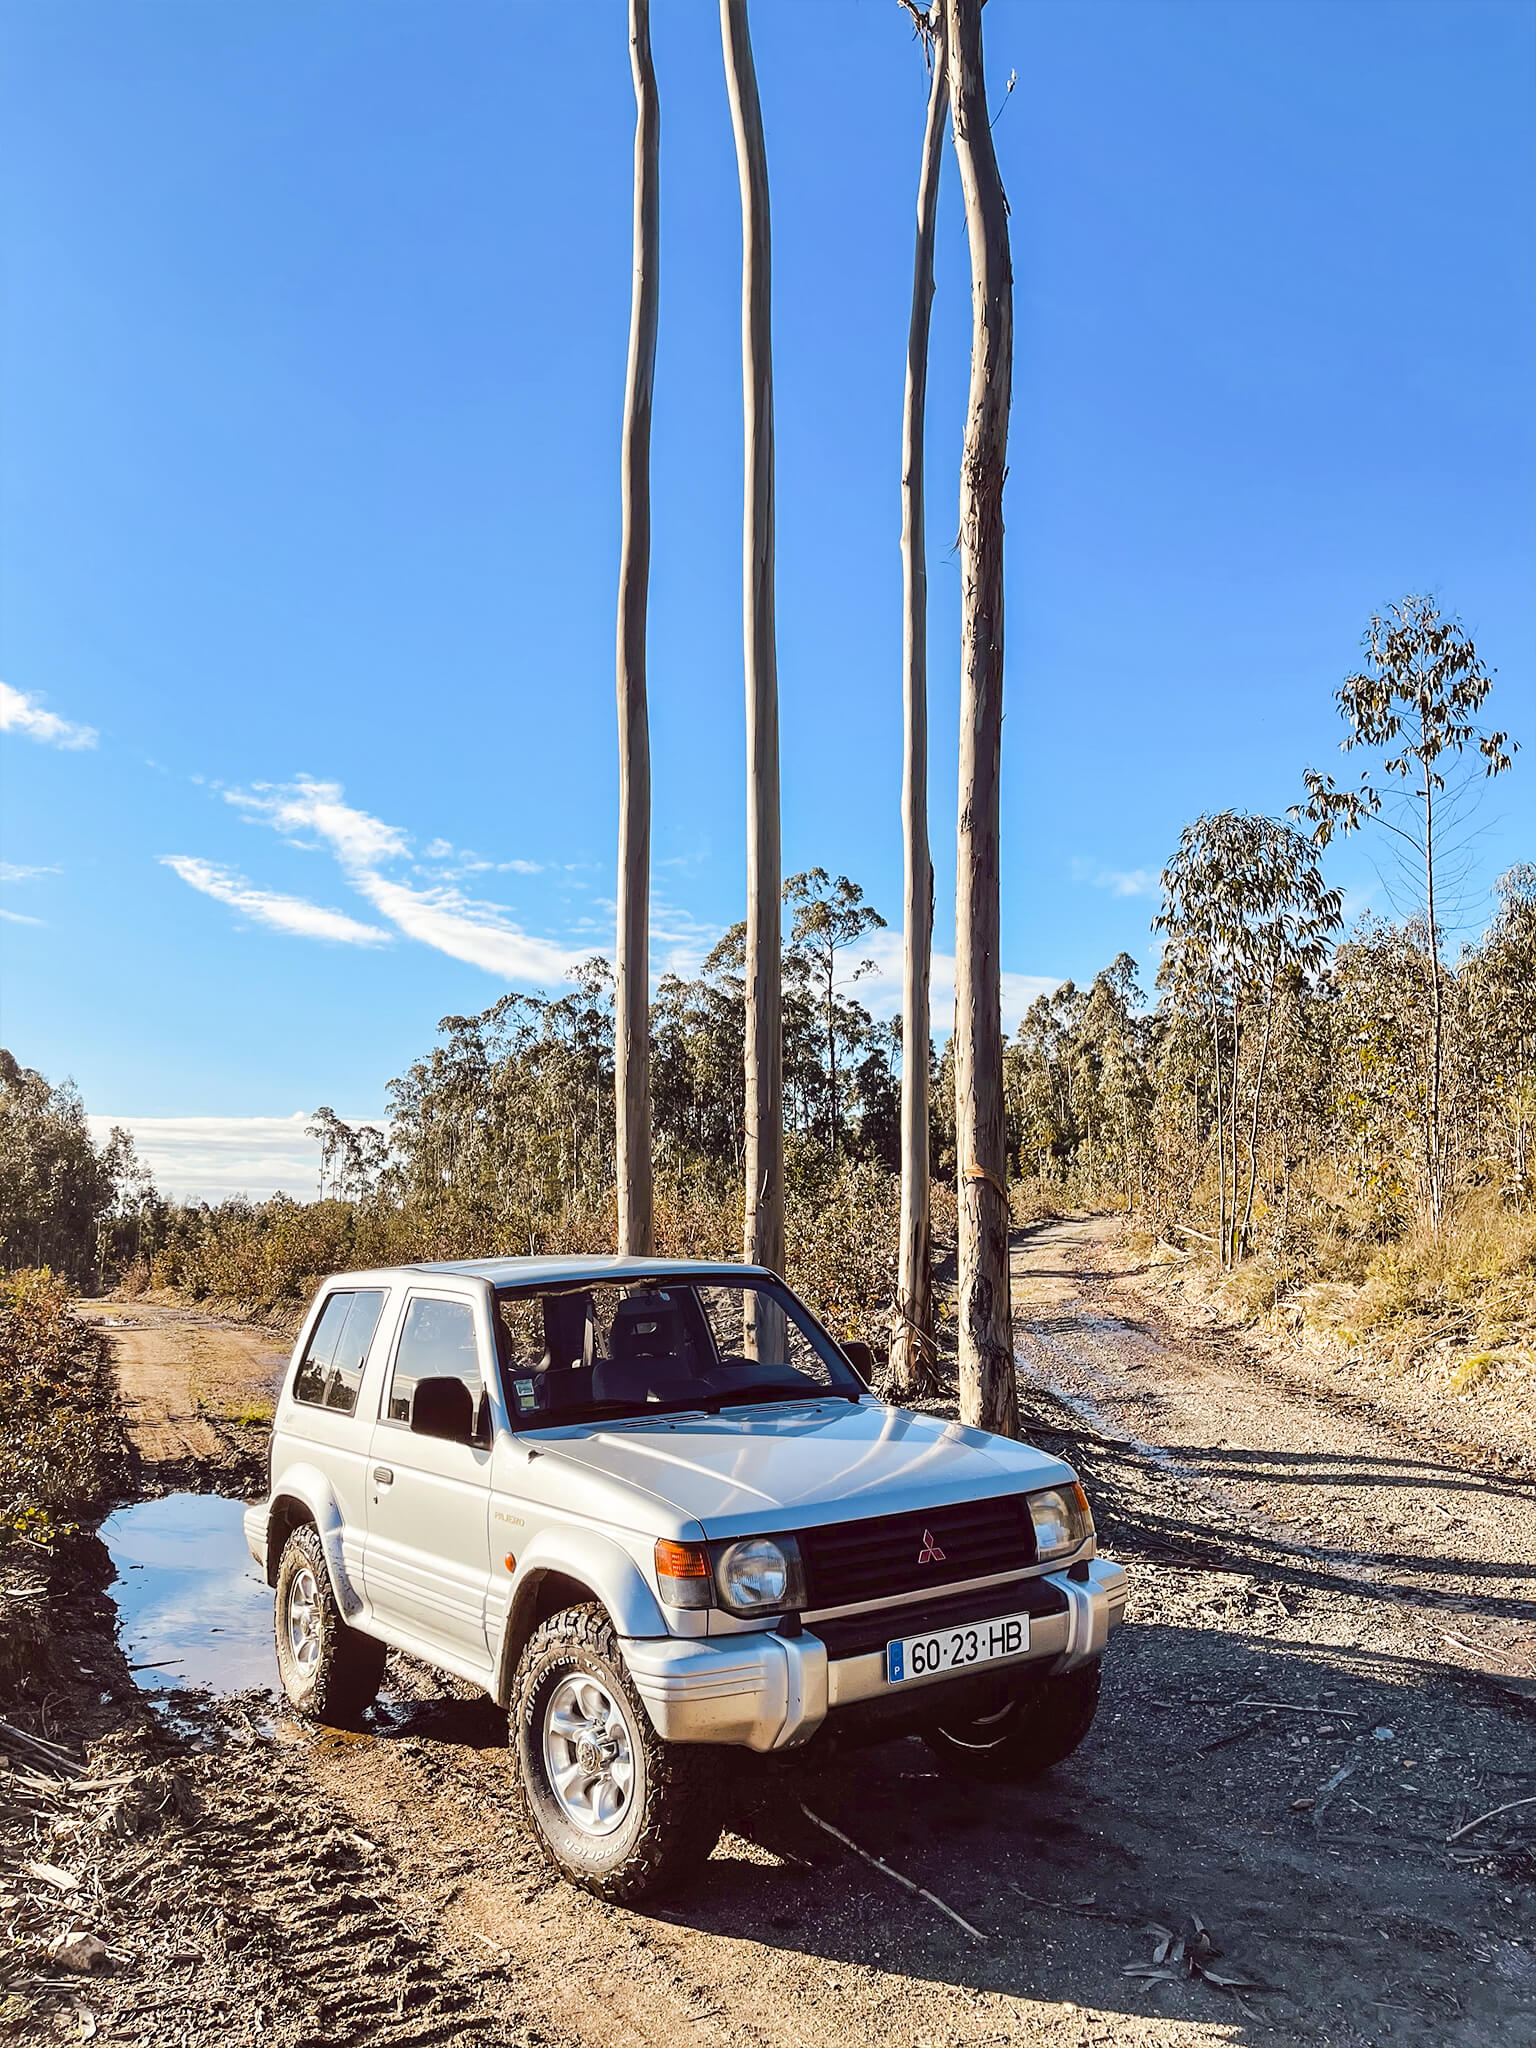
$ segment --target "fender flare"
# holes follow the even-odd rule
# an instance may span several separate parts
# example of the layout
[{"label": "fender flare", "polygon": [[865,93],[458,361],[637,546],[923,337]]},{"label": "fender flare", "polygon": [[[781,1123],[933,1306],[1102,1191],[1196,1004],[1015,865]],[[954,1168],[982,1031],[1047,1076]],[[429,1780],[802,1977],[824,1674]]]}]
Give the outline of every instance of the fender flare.
[{"label": "fender flare", "polygon": [[616,1541],[593,1530],[564,1524],[538,1531],[518,1561],[497,1660],[494,1697],[499,1705],[510,1705],[513,1674],[522,1650],[533,1630],[540,1586],[552,1573],[578,1582],[602,1605],[620,1635],[627,1638],[665,1638],[669,1632],[661,1606],[633,1557]]},{"label": "fender flare", "polygon": [[280,1546],[274,1554],[271,1531],[281,1503],[288,1498],[301,1505],[317,1529],[338,1608],[346,1619],[353,1620],[362,1613],[364,1604],[347,1571],[343,1547],[344,1518],[333,1487],[317,1466],[298,1462],[285,1468],[279,1485],[268,1504],[266,1573],[268,1584],[275,1584],[281,1553]]}]

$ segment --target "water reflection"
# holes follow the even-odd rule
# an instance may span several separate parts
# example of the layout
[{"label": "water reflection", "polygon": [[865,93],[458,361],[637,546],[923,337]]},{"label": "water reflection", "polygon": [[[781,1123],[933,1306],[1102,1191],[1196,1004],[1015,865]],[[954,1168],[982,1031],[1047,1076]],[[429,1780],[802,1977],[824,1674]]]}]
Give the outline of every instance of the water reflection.
[{"label": "water reflection", "polygon": [[120,1615],[120,1638],[137,1684],[152,1691],[194,1685],[227,1694],[253,1687],[275,1688],[277,1677],[272,1634],[272,1594],[247,1551],[242,1530],[243,1504],[214,1495],[174,1494],[119,1510],[99,1530],[119,1574],[111,1590]]}]

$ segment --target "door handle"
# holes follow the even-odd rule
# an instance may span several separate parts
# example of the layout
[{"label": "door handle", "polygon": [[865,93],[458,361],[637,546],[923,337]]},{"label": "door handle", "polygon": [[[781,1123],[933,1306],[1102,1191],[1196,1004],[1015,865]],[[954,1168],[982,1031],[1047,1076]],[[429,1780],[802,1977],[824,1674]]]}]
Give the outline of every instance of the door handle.
[{"label": "door handle", "polygon": [[386,1486],[393,1484],[394,1475],[392,1469],[385,1466],[375,1466],[372,1475],[375,1483]]}]

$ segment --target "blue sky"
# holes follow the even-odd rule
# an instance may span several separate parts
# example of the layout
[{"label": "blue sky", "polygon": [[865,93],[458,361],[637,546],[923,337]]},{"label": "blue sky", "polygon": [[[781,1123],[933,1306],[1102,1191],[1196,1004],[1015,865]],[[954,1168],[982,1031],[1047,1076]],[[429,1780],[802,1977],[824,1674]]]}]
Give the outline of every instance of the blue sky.
[{"label": "blue sky", "polygon": [[[5,268],[0,330],[0,675],[11,692],[3,753],[3,1034],[24,1062],[77,1080],[96,1113],[272,1139],[314,1104],[377,1115],[388,1078],[430,1044],[436,1023],[611,945],[615,807],[613,664],[618,432],[628,308],[632,100],[620,0],[526,12],[464,0],[55,1],[3,13]],[[996,140],[1011,207],[1018,332],[1009,496],[1003,920],[1011,1022],[1033,986],[1148,950],[1155,877],[1187,818],[1224,805],[1280,811],[1338,745],[1332,698],[1373,608],[1425,587],[1459,610],[1499,677],[1490,707],[1528,749],[1483,809],[1468,915],[1500,868],[1536,854],[1536,499],[1533,426],[1536,13],[1518,0],[1223,5],[1220,0],[991,0],[986,21]],[[753,23],[772,171],[785,863],[852,873],[889,917],[900,902],[899,412],[925,72],[902,16],[888,0],[835,0],[817,13],[756,0]],[[657,964],[689,965],[743,906],[738,200],[714,9],[703,0],[654,0],[664,187],[651,652]],[[951,947],[958,624],[954,494],[970,331],[964,231],[952,161],[945,166],[929,428],[933,803],[940,950]],[[1356,908],[1384,896],[1358,841],[1329,855]],[[271,1185],[258,1146],[220,1172]]]}]

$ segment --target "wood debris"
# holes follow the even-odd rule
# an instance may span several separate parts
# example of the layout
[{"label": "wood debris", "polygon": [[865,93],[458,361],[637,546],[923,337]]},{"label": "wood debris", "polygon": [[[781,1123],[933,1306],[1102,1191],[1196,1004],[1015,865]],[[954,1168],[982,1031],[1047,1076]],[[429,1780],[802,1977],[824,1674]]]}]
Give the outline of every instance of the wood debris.
[{"label": "wood debris", "polygon": [[1151,1922],[1146,1929],[1156,1942],[1149,1961],[1124,1964],[1123,1975],[1149,1982],[1178,1982],[1197,1980],[1231,1993],[1271,1989],[1255,1978],[1218,1962],[1222,1954],[1199,1915],[1190,1913],[1179,1930]]}]

